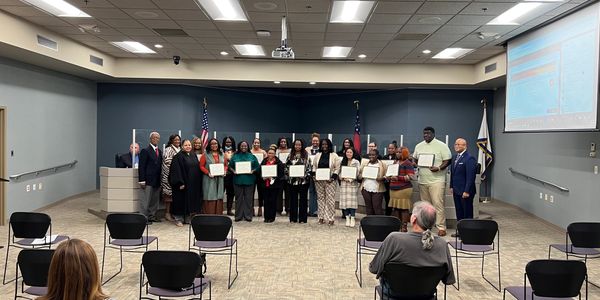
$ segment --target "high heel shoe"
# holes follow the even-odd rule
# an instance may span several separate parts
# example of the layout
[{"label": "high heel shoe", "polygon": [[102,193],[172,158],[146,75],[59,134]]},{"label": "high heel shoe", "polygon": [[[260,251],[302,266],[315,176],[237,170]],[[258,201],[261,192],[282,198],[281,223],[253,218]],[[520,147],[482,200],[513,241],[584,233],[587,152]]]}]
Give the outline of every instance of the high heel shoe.
[{"label": "high heel shoe", "polygon": [[260,207],[259,206],[257,216],[259,217],[263,216],[263,209],[264,208]]},{"label": "high heel shoe", "polygon": [[319,219],[318,223],[320,224],[324,224],[324,220],[323,219]]},{"label": "high heel shoe", "polygon": [[334,225],[334,221],[329,221],[328,224],[329,226],[333,226]]}]

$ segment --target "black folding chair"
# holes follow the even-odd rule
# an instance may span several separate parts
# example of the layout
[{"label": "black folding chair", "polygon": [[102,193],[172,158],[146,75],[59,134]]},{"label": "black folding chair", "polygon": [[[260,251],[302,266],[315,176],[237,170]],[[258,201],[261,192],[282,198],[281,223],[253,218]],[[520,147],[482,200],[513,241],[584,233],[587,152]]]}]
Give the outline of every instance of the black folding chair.
[{"label": "black folding chair", "polygon": [[[567,260],[570,256],[583,259],[586,264],[588,259],[600,258],[600,251],[597,249],[600,248],[600,223],[594,222],[576,222],[568,225],[566,234],[565,235],[565,244],[549,244],[548,257],[550,260],[552,248],[556,249],[561,252],[565,253]],[[599,288],[600,286],[590,281],[591,284]]]},{"label": "black folding chair", "polygon": [[[116,213],[107,215],[105,224],[103,253],[102,258],[101,281],[103,280],[103,275],[105,263],[105,256],[107,248],[119,249],[120,259],[119,271],[102,283],[104,285],[116,276],[122,271],[123,263],[123,252],[129,252],[142,253],[148,251],[148,247],[152,242],[156,241],[156,250],[158,250],[158,237],[148,235],[148,225],[146,216],[134,213]],[[139,251],[142,247],[145,251]]]},{"label": "black folding chair", "polygon": [[[229,255],[229,265],[228,288],[229,290],[239,275],[238,266],[237,239],[234,238],[234,232],[231,219],[229,217],[220,215],[207,215],[201,214],[193,217],[189,226],[188,245],[188,250],[193,250],[197,249],[199,254],[214,255]],[[233,257],[235,256],[235,278],[231,279]],[[193,239],[192,237],[193,230]]]},{"label": "black folding chair", "polygon": [[417,267],[404,264],[391,262],[385,264],[382,277],[389,285],[395,295],[402,295],[402,297],[391,297],[383,292],[380,285],[375,286],[375,292],[374,299],[377,299],[377,294],[382,299],[437,299],[437,286],[442,281],[444,285],[444,299],[446,299],[446,285],[445,281],[448,268],[446,264],[434,267]]},{"label": "black folding chair", "polygon": [[[531,261],[526,265],[523,286],[509,286],[504,289],[503,298],[504,300],[507,292],[517,299],[523,300],[527,300],[541,297],[552,298],[570,299],[577,296],[581,299],[581,288],[585,279],[586,285],[586,289],[585,300],[588,296],[588,291],[587,270],[586,265],[583,261],[553,260],[535,260]],[[527,287],[527,278],[532,286]]]},{"label": "black folding chair", "polygon": [[30,212],[15,212],[10,216],[8,235],[8,243],[6,253],[3,277],[3,285],[17,279],[6,280],[6,275],[9,253],[11,247],[26,249],[45,248],[50,249],[52,245],[57,244],[70,238],[68,236],[58,235],[52,240],[52,228],[51,219],[47,214]]},{"label": "black folding chair", "polygon": [[[372,215],[361,218],[358,236],[356,250],[356,264],[355,275],[358,281],[360,287],[362,287],[362,255],[375,255],[383,242],[388,235],[393,232],[399,231],[401,227],[401,222],[397,217],[378,215]],[[364,238],[362,236],[364,232]]]},{"label": "black folding chair", "polygon": [[[21,298],[28,299],[32,299],[18,294],[19,290],[19,270],[21,271],[22,277],[20,292],[22,294],[26,294],[39,297],[47,294],[47,285],[48,273],[53,255],[55,250],[51,249],[24,249],[18,255],[16,267],[17,280],[15,280],[15,299]],[[28,285],[28,289],[24,287]]]},{"label": "black folding chair", "polygon": [[[500,245],[498,224],[494,220],[462,219],[457,224],[457,231],[459,232],[461,241],[459,241],[457,236],[455,240],[448,242],[451,247],[455,249],[456,269],[456,278],[457,284],[456,289],[460,290],[459,269],[459,257],[464,258],[482,258],[481,271],[482,278],[498,291],[501,291]],[[498,277],[498,288],[485,277],[484,273],[485,255],[497,255]],[[465,255],[459,256],[459,253]]]},{"label": "black folding chair", "polygon": [[[205,291],[207,288],[209,292],[209,300],[212,296],[211,287],[211,280],[198,275],[200,271],[202,261],[199,255],[195,252],[183,251],[157,251],[149,251],[143,254],[140,269],[140,282],[139,299],[154,299],[149,297],[150,295],[157,296],[159,300],[164,297],[175,298],[193,296],[199,296],[201,300]],[[142,294],[145,287],[145,295]],[[144,280],[147,276],[147,281]]]}]

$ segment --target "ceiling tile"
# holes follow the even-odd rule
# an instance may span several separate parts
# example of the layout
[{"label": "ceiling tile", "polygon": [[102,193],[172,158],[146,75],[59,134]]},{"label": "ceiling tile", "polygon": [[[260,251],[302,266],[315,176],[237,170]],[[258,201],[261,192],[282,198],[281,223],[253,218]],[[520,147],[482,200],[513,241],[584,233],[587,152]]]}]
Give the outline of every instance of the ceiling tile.
[{"label": "ceiling tile", "polygon": [[170,20],[169,16],[165,14],[162,10],[156,9],[123,9],[123,11],[132,17],[138,20]]},{"label": "ceiling tile", "polygon": [[194,0],[152,0],[158,7],[164,10],[178,9],[181,10],[200,10],[200,9]]},{"label": "ceiling tile", "polygon": [[356,47],[363,47],[367,48],[380,47],[382,48],[386,46],[389,42],[390,41],[382,40],[365,40],[361,39],[356,42]]},{"label": "ceiling tile", "polygon": [[472,65],[477,63],[481,61],[483,59],[468,59],[463,58],[453,61],[453,64],[465,64]]},{"label": "ceiling tile", "polygon": [[70,24],[56,17],[52,16],[33,16],[31,17],[27,17],[27,20],[34,23],[45,26],[71,26]]},{"label": "ceiling tile", "polygon": [[293,39],[303,40],[301,39],[318,40],[322,40],[325,38],[325,34],[324,33],[312,32],[293,32],[292,31],[291,36]]},{"label": "ceiling tile", "polygon": [[423,63],[428,59],[426,58],[410,58],[404,57],[400,62],[400,63],[411,64],[418,64]]},{"label": "ceiling tile", "polygon": [[373,63],[396,63],[400,60],[398,59],[381,57],[378,57],[372,60]]},{"label": "ceiling tile", "polygon": [[292,46],[293,48],[295,45],[299,45],[318,46],[322,46],[324,43],[325,42],[321,39],[316,40],[298,39],[292,39],[288,41],[288,44]]},{"label": "ceiling tile", "polygon": [[117,35],[98,35],[98,37],[104,40],[109,42],[118,41],[125,41],[130,39],[128,36],[121,34]]},{"label": "ceiling tile", "polygon": [[[285,0],[271,0],[267,1],[263,0],[242,0],[241,2],[245,11],[250,12],[276,12],[280,13],[285,12]],[[275,5],[275,7],[270,7],[271,3]]]},{"label": "ceiling tile", "polygon": [[347,41],[356,40],[360,37],[360,33],[346,33],[332,32],[328,32],[325,36],[326,41],[327,40],[342,40]]},{"label": "ceiling tile", "polygon": [[118,30],[124,34],[131,36],[135,35],[136,36],[156,36],[157,34],[153,31],[149,29],[143,28],[120,28],[122,29]]},{"label": "ceiling tile", "polygon": [[166,40],[163,38],[159,36],[137,36],[133,35],[129,37],[133,38],[132,39],[139,42],[157,44],[163,44],[166,48]]},{"label": "ceiling tile", "polygon": [[510,25],[486,25],[479,27],[476,32],[482,32],[491,33],[504,34],[516,29],[520,26],[516,25],[512,26]]},{"label": "ceiling tile", "polygon": [[411,16],[410,15],[390,14],[382,14],[376,13],[378,14],[372,14],[371,18],[368,20],[368,24],[383,24],[400,25],[405,23],[409,20]]},{"label": "ceiling tile", "polygon": [[470,33],[478,29],[480,27],[476,25],[447,25],[442,27],[435,33],[446,34],[465,34]]},{"label": "ceiling tile", "polygon": [[565,3],[545,13],[547,15],[552,15],[554,16],[562,14],[570,10],[575,8],[581,4],[575,3]]},{"label": "ceiling tile", "polygon": [[212,30],[216,31],[217,28],[215,26],[211,21],[196,21],[182,20],[178,20],[177,23],[178,24],[184,29],[205,30]]},{"label": "ceiling tile", "polygon": [[325,32],[327,25],[328,24],[322,23],[311,24],[307,23],[296,23],[292,24],[289,24],[288,29],[294,32]]},{"label": "ceiling tile", "polygon": [[227,44],[230,42],[226,41],[228,40],[223,38],[203,37],[196,37],[195,40],[204,45],[208,45],[211,44],[216,45]]},{"label": "ceiling tile", "polygon": [[138,20],[148,28],[158,28],[173,29],[177,29],[181,28],[177,23],[171,20]]},{"label": "ceiling tile", "polygon": [[379,1],[374,12],[374,13],[379,14],[379,13],[386,14],[411,14],[415,13],[424,2],[393,2]]},{"label": "ceiling tile", "polygon": [[484,25],[496,17],[493,16],[487,16],[465,15],[456,15],[455,17],[450,20],[447,24],[448,25]]},{"label": "ceiling tile", "polygon": [[[57,33],[65,35],[82,35],[83,33],[77,28],[73,26],[46,26],[46,28]],[[83,34],[86,35],[88,34]]]},{"label": "ceiling tile", "polygon": [[[257,30],[265,30],[272,31],[272,32],[276,31],[280,32],[281,30],[281,23],[278,23],[273,22],[269,23],[252,23],[252,27]],[[288,26],[288,32],[292,31],[293,29]]]},{"label": "ceiling tile", "polygon": [[88,8],[84,11],[95,18],[104,19],[104,18],[111,19],[130,19],[131,17],[120,9],[112,8]]},{"label": "ceiling tile", "polygon": [[200,38],[223,38],[223,36],[220,31],[214,30],[204,30],[188,29],[183,30],[189,35],[193,37]]},{"label": "ceiling tile", "polygon": [[422,41],[414,40],[392,40],[384,49],[412,49],[418,46]]},{"label": "ceiling tile", "polygon": [[428,39],[422,43],[417,47],[423,49],[421,50],[427,49],[431,50],[436,49],[443,49],[447,48],[453,44],[456,40],[457,39],[450,41],[437,41],[429,39]]},{"label": "ceiling tile", "polygon": [[356,45],[356,41],[335,40],[334,40],[326,40],[323,42],[325,46],[338,46],[349,47],[353,47]]},{"label": "ceiling tile", "polygon": [[419,15],[415,14],[417,15],[413,15],[407,23],[409,24],[426,25],[433,25],[444,24],[450,20],[453,16],[454,15],[444,15],[440,14],[432,15],[427,15],[421,14]]},{"label": "ceiling tile", "polygon": [[[172,19],[176,21],[185,20],[191,20],[195,21],[202,20],[209,20],[207,16],[199,9],[190,9],[186,10],[182,9],[173,10],[169,9],[170,10],[164,10],[164,13]],[[192,1],[187,1],[190,2]]]},{"label": "ceiling tile", "polygon": [[224,31],[240,31],[244,30],[249,31],[254,31],[254,29],[250,23],[248,22],[215,22],[215,24],[219,30]]},{"label": "ceiling tile", "polygon": [[[149,8],[154,9],[158,7],[150,0],[119,0],[117,1],[111,1],[116,7],[121,8],[129,8],[136,9],[140,8],[145,9]],[[90,1],[91,2],[94,0]]]},{"label": "ceiling tile", "polygon": [[448,34],[435,32],[437,33],[431,34],[427,40],[428,41],[449,41],[453,42],[458,40],[464,37],[467,34]]},{"label": "ceiling tile", "polygon": [[88,11],[85,9],[90,8],[114,8],[115,6],[107,0],[95,0],[91,1],[67,1],[71,4],[79,8]]},{"label": "ceiling tile", "polygon": [[41,16],[48,16],[48,14],[42,11],[30,6],[6,6],[2,5],[1,9],[14,15],[22,17]]},{"label": "ceiling tile", "polygon": [[388,41],[392,39],[396,35],[392,33],[376,34],[378,33],[364,33],[360,35],[360,40],[369,41]]},{"label": "ceiling tile", "polygon": [[410,33],[423,34],[427,34],[435,32],[440,26],[441,25],[421,25],[407,24],[403,26],[403,27],[400,31],[400,33]]},{"label": "ceiling tile", "polygon": [[106,43],[105,41],[98,37],[92,35],[86,34],[67,34],[66,36],[77,41],[84,42],[82,41],[95,42],[99,42]]},{"label": "ceiling tile", "polygon": [[258,22],[262,23],[267,22],[281,22],[282,17],[281,13],[275,13],[277,12],[272,13],[264,12],[248,12],[249,17],[251,22]]},{"label": "ceiling tile", "polygon": [[421,14],[445,14],[450,15],[455,14],[459,12],[469,4],[469,2],[425,2],[416,13]]},{"label": "ceiling tile", "polygon": [[373,33],[377,34],[388,33],[395,33],[399,31],[402,26],[403,25],[377,25],[369,24],[365,26],[364,31],[366,33]]},{"label": "ceiling tile", "polygon": [[227,38],[249,38],[253,39],[257,38],[256,33],[253,31],[222,31],[222,34]]},{"label": "ceiling tile", "polygon": [[200,55],[190,55],[191,60],[192,59],[203,60],[214,60],[215,58],[215,56],[213,55],[207,54],[204,54]]},{"label": "ceiling tile", "polygon": [[259,44],[259,40],[256,38],[228,38],[229,42],[232,44]]},{"label": "ceiling tile", "polygon": [[206,49],[213,54],[219,55],[221,51],[226,51],[230,53],[230,54],[234,52],[234,49],[228,44],[220,44],[222,45],[216,44],[203,44],[202,46]]},{"label": "ceiling tile", "polygon": [[343,32],[359,33],[363,31],[364,25],[362,24],[340,24],[332,23],[334,24],[329,23],[331,24],[327,24],[327,32],[338,32],[345,33]]},{"label": "ceiling tile", "polygon": [[104,18],[106,19],[102,19],[102,22],[112,27],[121,28],[144,28],[144,26],[140,23],[135,20],[131,19],[112,19]]},{"label": "ceiling tile", "polygon": [[328,13],[330,9],[331,1],[327,0],[294,0],[290,1],[286,1],[287,6],[287,11],[290,12],[314,13]]},{"label": "ceiling tile", "polygon": [[290,13],[288,14],[289,22],[294,23],[326,23],[327,21],[327,14],[323,13]]},{"label": "ceiling tile", "polygon": [[486,3],[480,2],[474,2],[470,4],[464,9],[460,12],[461,14],[474,15],[480,15],[497,16],[501,14],[515,5],[514,3],[508,3],[484,2]]},{"label": "ceiling tile", "polygon": [[175,44],[196,44],[198,43],[194,38],[190,37],[163,37],[164,39],[174,45]]}]

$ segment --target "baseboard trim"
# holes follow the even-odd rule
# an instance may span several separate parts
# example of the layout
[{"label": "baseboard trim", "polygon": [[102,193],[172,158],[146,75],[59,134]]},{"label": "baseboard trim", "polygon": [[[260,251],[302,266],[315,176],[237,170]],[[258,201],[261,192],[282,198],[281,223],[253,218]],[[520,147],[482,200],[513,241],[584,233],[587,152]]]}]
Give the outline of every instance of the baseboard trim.
[{"label": "baseboard trim", "polygon": [[42,212],[42,211],[53,207],[61,204],[70,200],[80,197],[92,194],[99,192],[99,190],[95,189],[97,190],[93,190],[73,195],[56,201],[52,203],[34,210],[34,212]]},{"label": "baseboard trim", "polygon": [[491,201],[497,201],[517,209],[525,214],[535,218],[541,221],[546,224],[550,227],[563,234],[566,232],[566,228],[563,228],[544,219],[530,212],[525,210],[519,206],[499,199],[490,197]]}]

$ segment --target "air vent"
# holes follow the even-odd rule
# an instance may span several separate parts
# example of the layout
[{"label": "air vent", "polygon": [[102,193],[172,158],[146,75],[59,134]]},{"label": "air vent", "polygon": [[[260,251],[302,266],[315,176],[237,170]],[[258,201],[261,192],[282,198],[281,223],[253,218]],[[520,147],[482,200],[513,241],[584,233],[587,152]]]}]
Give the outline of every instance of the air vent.
[{"label": "air vent", "polygon": [[485,72],[486,74],[496,70],[497,69],[497,65],[498,64],[495,63],[485,66]]},{"label": "air vent", "polygon": [[39,35],[37,35],[37,41],[38,45],[57,51],[58,51],[58,46],[57,42],[50,39],[46,37]]},{"label": "air vent", "polygon": [[90,55],[90,62],[97,65],[102,66],[103,66],[103,59],[99,57],[93,56],[95,55]]},{"label": "air vent", "polygon": [[189,35],[184,31],[180,29],[157,28],[153,28],[153,32],[154,31],[161,36],[166,37],[188,37]]},{"label": "air vent", "polygon": [[428,36],[428,34],[399,34],[394,37],[394,40],[423,40],[427,38]]}]

